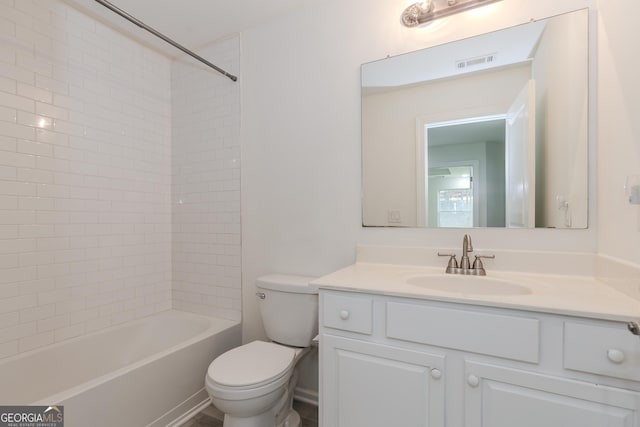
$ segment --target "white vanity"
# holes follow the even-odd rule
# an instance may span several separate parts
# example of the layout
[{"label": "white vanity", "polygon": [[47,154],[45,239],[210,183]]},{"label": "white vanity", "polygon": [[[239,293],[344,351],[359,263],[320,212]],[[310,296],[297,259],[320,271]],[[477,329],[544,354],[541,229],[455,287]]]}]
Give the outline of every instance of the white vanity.
[{"label": "white vanity", "polygon": [[[397,263],[381,263],[378,256],[363,255],[360,249],[357,263],[317,280],[320,290],[320,420],[322,427],[448,426],[456,427],[640,427],[640,338],[628,330],[627,321],[640,319],[640,300],[624,294],[592,277],[556,274],[550,275],[496,271],[487,263],[487,278],[444,275],[444,268]],[[551,271],[565,262],[557,261],[547,265]],[[469,285],[478,286],[477,291],[467,289]]]}]

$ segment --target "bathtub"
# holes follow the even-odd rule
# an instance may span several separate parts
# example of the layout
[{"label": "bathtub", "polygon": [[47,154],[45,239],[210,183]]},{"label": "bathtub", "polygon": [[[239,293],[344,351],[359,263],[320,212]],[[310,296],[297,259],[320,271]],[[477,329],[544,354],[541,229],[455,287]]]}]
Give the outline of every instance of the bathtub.
[{"label": "bathtub", "polygon": [[240,344],[241,331],[239,322],[201,316],[173,310],[168,310],[157,314],[0,361],[0,405],[64,405],[64,427],[119,427],[166,426],[190,411],[200,407],[209,400],[203,385],[208,365],[216,356]]}]

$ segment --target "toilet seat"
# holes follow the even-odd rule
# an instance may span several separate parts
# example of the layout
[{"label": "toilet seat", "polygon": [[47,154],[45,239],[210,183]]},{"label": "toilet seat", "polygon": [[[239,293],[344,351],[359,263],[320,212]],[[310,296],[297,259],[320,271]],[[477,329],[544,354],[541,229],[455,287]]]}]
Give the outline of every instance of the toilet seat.
[{"label": "toilet seat", "polygon": [[219,390],[225,390],[232,393],[244,390],[252,390],[259,389],[269,385],[277,386],[287,379],[295,364],[296,350],[282,345],[263,341],[254,341],[228,351],[212,361],[207,372],[207,381],[210,386]]}]

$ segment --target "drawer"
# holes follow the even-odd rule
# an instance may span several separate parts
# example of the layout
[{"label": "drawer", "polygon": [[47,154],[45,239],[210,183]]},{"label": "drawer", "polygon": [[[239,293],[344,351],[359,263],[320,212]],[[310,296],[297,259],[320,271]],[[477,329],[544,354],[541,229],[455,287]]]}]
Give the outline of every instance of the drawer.
[{"label": "drawer", "polygon": [[640,381],[640,339],[629,332],[625,324],[597,325],[574,322],[564,322],[564,368],[568,369],[630,380]]},{"label": "drawer", "polygon": [[388,302],[387,307],[387,337],[397,339],[442,347],[495,356],[538,364],[539,358],[539,346],[540,328],[538,319],[468,310],[463,310],[404,303]]},{"label": "drawer", "polygon": [[372,325],[373,301],[371,297],[365,296],[352,296],[328,293],[322,296],[323,325],[330,328],[338,329],[365,334],[372,334]]}]

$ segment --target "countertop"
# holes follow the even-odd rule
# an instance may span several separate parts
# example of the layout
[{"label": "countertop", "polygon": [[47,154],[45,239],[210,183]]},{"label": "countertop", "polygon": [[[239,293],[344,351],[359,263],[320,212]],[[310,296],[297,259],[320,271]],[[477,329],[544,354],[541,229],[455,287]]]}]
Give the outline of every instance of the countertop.
[{"label": "countertop", "polygon": [[[514,282],[527,288],[531,293],[520,295],[503,295],[460,293],[431,289],[409,284],[405,281],[411,277],[427,275],[445,275],[444,268],[364,262],[358,262],[352,265],[314,280],[311,284],[323,289],[368,293],[378,295],[401,297],[523,310],[624,322],[640,320],[640,301],[626,295],[594,277],[582,276],[521,273],[515,273],[511,271],[487,271],[487,278]],[[475,277],[470,280],[483,280],[483,277]]]}]

